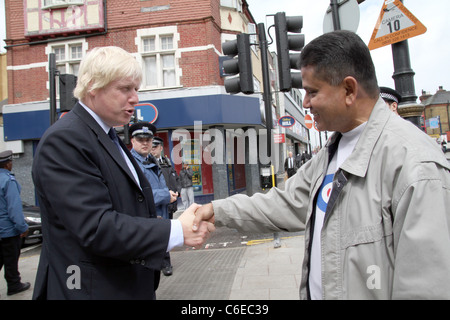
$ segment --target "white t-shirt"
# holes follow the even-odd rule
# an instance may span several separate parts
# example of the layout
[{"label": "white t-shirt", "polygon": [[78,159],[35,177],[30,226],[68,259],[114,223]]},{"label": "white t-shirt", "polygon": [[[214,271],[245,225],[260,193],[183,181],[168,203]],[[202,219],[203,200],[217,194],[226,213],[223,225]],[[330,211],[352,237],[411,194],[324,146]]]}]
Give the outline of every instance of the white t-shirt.
[{"label": "white t-shirt", "polygon": [[316,300],[322,300],[322,278],[321,255],[321,232],[324,221],[327,206],[332,190],[334,174],[350,155],[353,151],[367,123],[367,121],[351,131],[342,134],[337,150],[328,166],[327,173],[320,189],[316,205],[313,238],[311,250],[310,262],[309,285],[311,299]]}]

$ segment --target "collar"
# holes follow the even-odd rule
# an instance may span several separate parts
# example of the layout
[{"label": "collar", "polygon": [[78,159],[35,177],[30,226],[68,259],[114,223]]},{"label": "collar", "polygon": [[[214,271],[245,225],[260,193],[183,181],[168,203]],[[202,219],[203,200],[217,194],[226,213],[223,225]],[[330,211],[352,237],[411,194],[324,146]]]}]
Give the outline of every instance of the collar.
[{"label": "collar", "polygon": [[133,156],[139,161],[142,163],[146,160],[146,157],[145,157],[140,154],[139,154],[133,147],[130,151]]},{"label": "collar", "polygon": [[111,127],[106,124],[98,115],[81,101],[79,101],[79,103],[94,119],[100,126],[105,132],[107,135]]},{"label": "collar", "polygon": [[[366,175],[372,153],[376,143],[378,140],[390,116],[394,115],[386,106],[384,100],[380,97],[377,101],[372,111],[368,121],[352,153],[342,165],[340,168],[356,176],[363,177]],[[336,131],[330,139],[326,146],[328,147],[330,151],[336,148],[342,134]]]}]

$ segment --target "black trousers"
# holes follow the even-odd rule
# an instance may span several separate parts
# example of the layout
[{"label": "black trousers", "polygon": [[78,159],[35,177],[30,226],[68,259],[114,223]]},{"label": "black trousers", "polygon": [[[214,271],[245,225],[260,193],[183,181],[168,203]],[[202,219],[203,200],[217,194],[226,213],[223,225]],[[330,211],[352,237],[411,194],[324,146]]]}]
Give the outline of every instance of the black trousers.
[{"label": "black trousers", "polygon": [[0,243],[0,271],[4,265],[5,269],[4,276],[7,283],[9,289],[12,289],[16,286],[20,285],[21,278],[18,269],[18,263],[20,254],[21,246],[21,239],[19,235],[15,236],[6,238],[1,238]]}]

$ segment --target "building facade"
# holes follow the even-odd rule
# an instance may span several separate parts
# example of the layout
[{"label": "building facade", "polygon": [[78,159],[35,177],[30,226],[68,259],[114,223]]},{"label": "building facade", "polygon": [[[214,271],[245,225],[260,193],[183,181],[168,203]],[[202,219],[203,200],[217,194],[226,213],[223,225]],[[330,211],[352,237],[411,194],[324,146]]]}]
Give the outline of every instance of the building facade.
[{"label": "building facade", "polygon": [[[221,74],[222,42],[233,40],[238,33],[256,33],[255,23],[245,0],[196,0],[194,6],[192,0],[125,0],[121,1],[107,0],[6,0],[7,54],[8,104],[3,107],[4,141],[12,146],[16,160],[15,171],[23,187],[22,196],[27,203],[34,203],[34,190],[30,172],[34,151],[43,133],[50,125],[49,96],[49,55],[54,54],[59,74],[77,74],[80,62],[88,50],[98,46],[119,46],[132,53],[142,65],[144,76],[139,93],[140,104],[136,108],[136,120],[152,121],[158,129],[158,134],[164,141],[164,152],[173,162],[178,172],[182,161],[190,162],[195,172],[194,182],[196,202],[203,203],[238,192],[254,193],[260,190],[260,176],[259,167],[265,151],[259,147],[265,145],[265,117],[261,95],[229,95],[225,91]],[[262,76],[257,45],[252,50],[255,92],[262,91]],[[254,44],[258,40],[254,34]]]},{"label": "building facade", "polygon": [[[426,132],[431,136],[441,140],[449,141],[450,133],[450,91],[445,90],[443,87],[439,87],[439,88],[434,95],[424,92],[422,92],[422,96],[420,98],[421,103],[425,106],[424,112]],[[436,121],[432,121],[433,118]]]}]

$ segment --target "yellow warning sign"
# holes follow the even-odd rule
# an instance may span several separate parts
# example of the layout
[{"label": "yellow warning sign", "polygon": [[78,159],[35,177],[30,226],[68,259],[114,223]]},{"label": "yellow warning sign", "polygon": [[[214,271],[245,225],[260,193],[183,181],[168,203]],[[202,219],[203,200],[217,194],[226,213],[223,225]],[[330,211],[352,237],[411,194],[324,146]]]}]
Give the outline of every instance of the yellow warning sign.
[{"label": "yellow warning sign", "polygon": [[402,41],[425,33],[427,29],[403,4],[400,0],[385,0],[383,6],[368,46],[370,50],[376,49],[388,45]]}]

